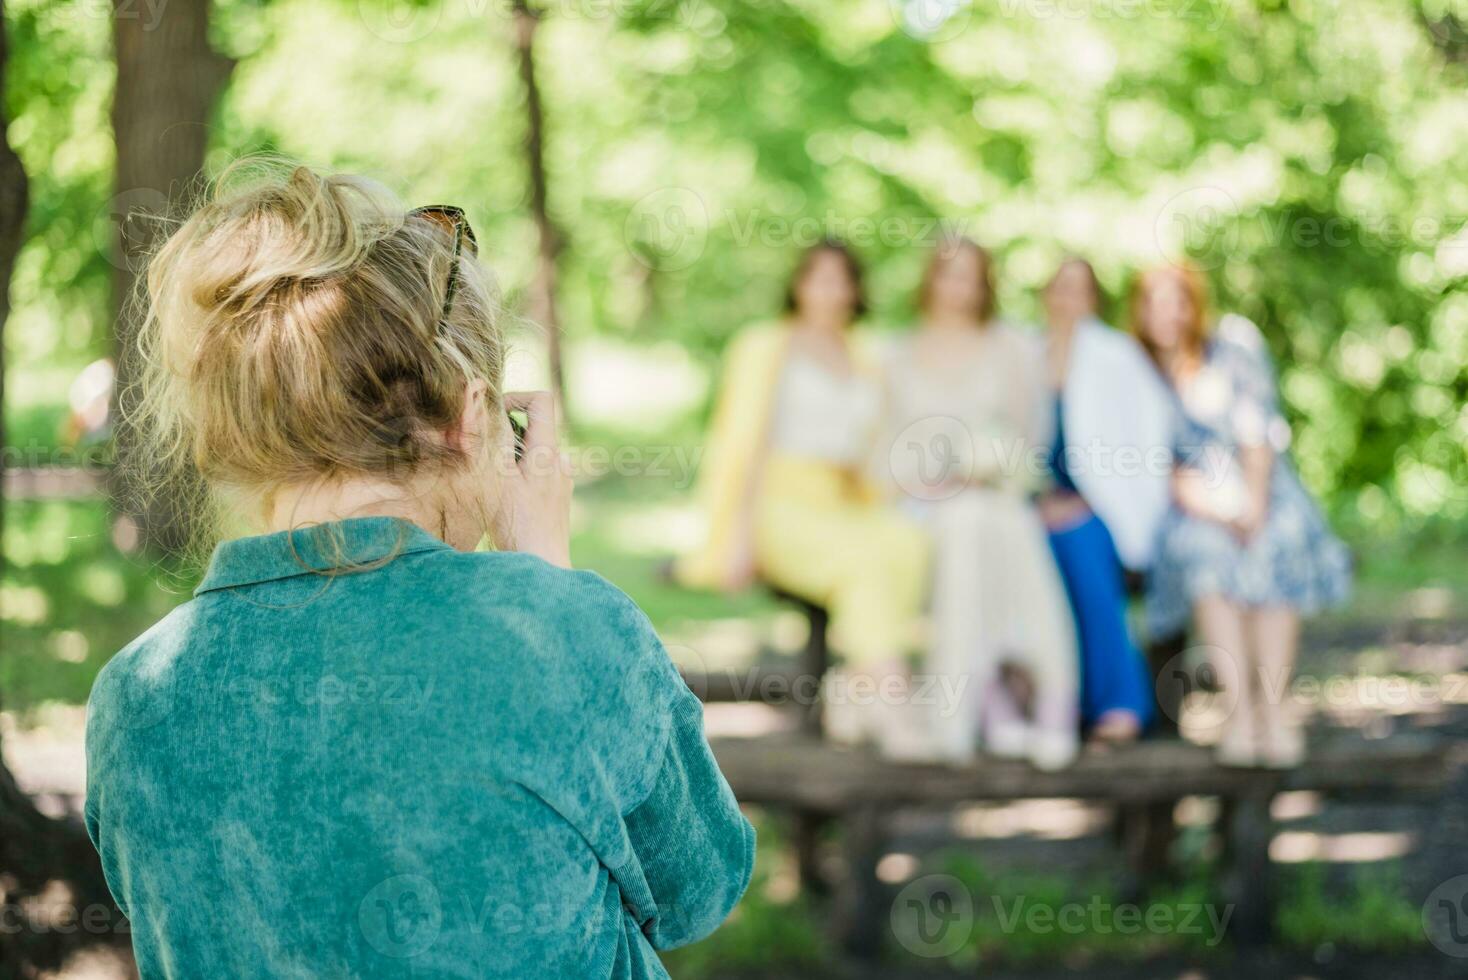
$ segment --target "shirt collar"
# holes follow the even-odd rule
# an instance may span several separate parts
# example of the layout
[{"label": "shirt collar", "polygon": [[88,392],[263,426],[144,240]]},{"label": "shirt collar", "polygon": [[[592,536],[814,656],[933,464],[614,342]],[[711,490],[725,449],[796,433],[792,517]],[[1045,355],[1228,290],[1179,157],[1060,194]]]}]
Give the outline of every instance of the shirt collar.
[{"label": "shirt collar", "polygon": [[216,546],[206,571],[194,594],[269,581],[330,571],[390,559],[400,555],[451,548],[446,543],[409,521],[390,517],[360,517],[221,542]]}]

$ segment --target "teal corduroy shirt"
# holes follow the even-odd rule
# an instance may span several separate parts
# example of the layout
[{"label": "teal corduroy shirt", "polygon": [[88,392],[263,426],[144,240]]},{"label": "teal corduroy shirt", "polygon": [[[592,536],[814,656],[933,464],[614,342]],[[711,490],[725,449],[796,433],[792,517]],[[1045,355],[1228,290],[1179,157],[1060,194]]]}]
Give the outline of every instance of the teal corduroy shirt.
[{"label": "teal corduroy shirt", "polygon": [[87,824],[114,896],[132,922],[134,948],[142,977],[664,977],[654,951],[695,941],[716,929],[748,886],[755,838],[708,750],[700,705],[681,681],[644,615],[624,594],[592,572],[563,570],[518,552],[461,553],[407,521],[361,518],[221,543],[196,594],[113,658],[97,678],[89,705]]}]

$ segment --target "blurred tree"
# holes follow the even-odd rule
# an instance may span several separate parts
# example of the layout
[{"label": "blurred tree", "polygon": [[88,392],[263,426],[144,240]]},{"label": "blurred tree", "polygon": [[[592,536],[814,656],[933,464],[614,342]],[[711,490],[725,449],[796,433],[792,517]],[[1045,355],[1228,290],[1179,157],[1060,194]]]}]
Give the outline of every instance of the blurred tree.
[{"label": "blurred tree", "polygon": [[[1468,369],[1468,178],[1457,163],[1468,153],[1468,0],[1359,0],[1347,5],[1245,0],[993,5],[854,0],[832,5],[778,0],[586,0],[548,5],[533,34],[533,79],[553,137],[539,140],[544,188],[526,179],[531,122],[514,4],[454,4],[433,0],[215,0],[214,42],[241,59],[218,112],[211,169],[256,148],[385,177],[412,199],[463,202],[510,298],[534,312],[549,283],[574,374],[578,342],[594,335],[641,343],[674,341],[710,366],[734,328],[774,310],[795,251],[821,230],[849,237],[868,264],[878,323],[902,326],[926,248],[944,231],[968,232],[1001,254],[1003,309],[1018,320],[1036,315],[1033,293],[1063,249],[1089,254],[1115,297],[1136,268],[1188,253],[1207,268],[1222,306],[1257,318],[1278,358],[1303,476],[1343,517],[1382,531],[1467,515]],[[17,144],[36,181],[37,217],[17,274],[17,322],[26,365],[85,364],[107,340],[98,282],[112,273],[87,247],[86,225],[107,200],[111,161],[85,138],[105,71],[71,0],[13,0],[26,41]]]},{"label": "blurred tree", "polygon": [[[99,861],[82,824],[74,818],[55,818],[42,813],[19,787],[0,754],[0,881],[0,921],[6,924],[7,939],[0,946],[0,977],[34,976],[38,970],[55,970],[77,948],[94,942],[111,941],[127,933],[110,928],[123,920],[111,899]],[[10,313],[10,283],[22,240],[29,198],[26,172],[11,144],[8,110],[8,38],[0,0],[0,406],[4,406],[4,329]],[[51,890],[60,883],[67,891],[64,909],[58,921],[36,920],[34,916],[54,914],[47,906]],[[77,917],[88,908],[108,909],[107,929],[78,928]],[[4,453],[0,453],[0,516],[4,513]],[[0,412],[0,445],[5,447],[3,417]],[[0,518],[0,537],[5,530]],[[0,554],[0,573],[5,567]]]},{"label": "blurred tree", "polygon": [[[10,143],[8,107],[5,100],[7,92],[8,40],[3,18],[4,2],[0,0],[0,450],[8,446],[3,408],[5,401],[5,326],[10,316],[12,275],[22,242],[28,204],[28,184],[24,166]],[[0,542],[4,537],[5,467],[9,453],[0,451]],[[3,548],[0,548],[0,577],[4,574],[5,564]]]},{"label": "blurred tree", "polygon": [[556,303],[556,276],[558,259],[562,248],[562,236],[550,217],[547,202],[547,182],[544,160],[545,122],[535,63],[535,37],[542,14],[532,10],[524,0],[513,0],[512,9],[516,28],[515,35],[520,78],[523,86],[526,111],[525,155],[529,189],[529,202],[537,233],[537,260],[530,296],[531,316],[545,330],[551,386],[565,406],[566,397],[560,325]]},{"label": "blurred tree", "polygon": [[[209,40],[210,0],[175,0],[155,8],[129,0],[116,0],[112,17],[117,76],[111,115],[116,148],[115,194],[111,204],[120,234],[116,243],[114,297],[115,348],[118,364],[119,417],[125,419],[138,369],[135,347],[141,270],[171,215],[186,207],[198,189],[209,138],[208,121],[232,69],[232,62],[215,51]],[[190,493],[152,494],[137,491],[148,482],[149,461],[134,456],[127,426],[118,427],[118,463],[123,475],[117,495],[122,512],[137,523],[144,543],[171,554],[183,551],[190,542]]]}]

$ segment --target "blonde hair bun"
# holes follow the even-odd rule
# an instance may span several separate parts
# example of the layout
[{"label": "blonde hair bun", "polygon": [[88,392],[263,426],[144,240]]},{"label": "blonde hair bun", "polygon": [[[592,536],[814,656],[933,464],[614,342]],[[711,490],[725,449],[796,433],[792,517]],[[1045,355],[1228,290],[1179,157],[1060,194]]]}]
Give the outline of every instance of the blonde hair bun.
[{"label": "blonde hair bun", "polygon": [[484,380],[496,405],[500,396],[503,354],[501,305],[491,276],[470,254],[459,256],[452,309],[443,315],[455,243],[440,225],[417,218],[382,184],[355,175],[322,175],[304,166],[250,159],[229,168],[203,204],[164,241],[149,263],[136,353],[140,358],[139,385],[124,402],[123,424],[135,429],[135,453],[149,462],[142,481],[151,495],[179,493],[187,471],[196,471],[216,506],[219,494],[269,494],[281,486],[319,479],[367,476],[405,479],[428,467],[457,462],[461,453],[432,436],[457,422],[469,381]]}]

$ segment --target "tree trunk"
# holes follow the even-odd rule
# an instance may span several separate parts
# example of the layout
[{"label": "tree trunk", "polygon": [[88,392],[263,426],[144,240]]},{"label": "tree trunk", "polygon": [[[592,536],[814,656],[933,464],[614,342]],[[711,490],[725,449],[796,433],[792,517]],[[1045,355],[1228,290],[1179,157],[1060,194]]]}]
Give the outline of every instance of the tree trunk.
[{"label": "tree trunk", "polygon": [[527,121],[525,148],[530,194],[530,204],[538,235],[538,260],[530,291],[529,302],[531,316],[545,331],[551,384],[565,411],[566,402],[560,326],[558,320],[555,297],[558,260],[564,241],[550,217],[547,204],[547,181],[544,163],[544,113],[535,71],[534,40],[541,14],[530,9],[524,0],[514,0],[512,7],[515,20],[519,71],[525,93]]},{"label": "tree trunk", "polygon": [[[74,819],[59,819],[44,815],[20,789],[0,755],[0,930],[6,934],[0,944],[0,976],[32,976],[36,970],[57,969],[69,954],[83,945],[127,937],[125,920],[110,899],[97,855],[81,825]],[[13,269],[21,245],[28,202],[28,184],[23,165],[8,141],[7,94],[8,49],[0,0],[0,447],[4,447],[4,327],[10,311],[10,288]],[[0,536],[4,527],[4,454],[0,452]],[[48,902],[43,919],[34,916],[33,901],[40,896]],[[0,575],[4,570],[3,549],[0,549]]]},{"label": "tree trunk", "polygon": [[191,195],[197,193],[208,140],[208,119],[233,65],[210,47],[208,39],[209,0],[172,0],[157,13],[133,0],[115,0],[113,22],[117,77],[112,116],[117,162],[112,214],[118,234],[111,254],[115,267],[114,300],[117,383],[119,481],[112,488],[119,511],[138,525],[142,542],[170,554],[183,551],[192,534],[186,494],[165,494],[153,500],[136,491],[151,475],[147,463],[132,452],[134,441],[126,424],[139,367],[135,347],[139,315],[136,300],[146,259],[167,231],[164,219],[187,209]]},{"label": "tree trunk", "polygon": [[[0,543],[4,537],[5,448],[7,444],[4,415],[5,371],[4,327],[10,311],[10,289],[12,274],[21,244],[28,203],[28,182],[22,163],[8,141],[8,119],[5,114],[7,95],[8,43],[3,20],[4,0],[0,0]],[[4,549],[0,546],[0,579],[5,571]]]}]

